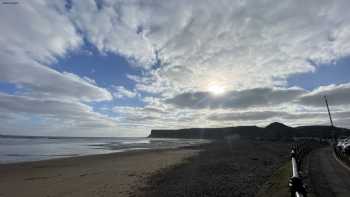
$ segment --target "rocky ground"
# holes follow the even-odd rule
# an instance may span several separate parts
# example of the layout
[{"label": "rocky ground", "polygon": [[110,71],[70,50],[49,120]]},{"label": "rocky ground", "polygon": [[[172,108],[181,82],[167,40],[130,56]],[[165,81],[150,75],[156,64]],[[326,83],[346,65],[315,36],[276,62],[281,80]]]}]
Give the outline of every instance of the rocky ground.
[{"label": "rocky ground", "polygon": [[255,196],[260,188],[276,170],[289,160],[290,144],[282,142],[254,141],[234,140],[236,141],[218,141],[211,144],[196,147],[203,150],[197,156],[193,157],[178,165],[160,170],[147,178],[145,184],[134,192],[131,196],[150,197],[175,197],[184,196],[188,197],[209,196],[221,196],[225,197],[234,196]]}]

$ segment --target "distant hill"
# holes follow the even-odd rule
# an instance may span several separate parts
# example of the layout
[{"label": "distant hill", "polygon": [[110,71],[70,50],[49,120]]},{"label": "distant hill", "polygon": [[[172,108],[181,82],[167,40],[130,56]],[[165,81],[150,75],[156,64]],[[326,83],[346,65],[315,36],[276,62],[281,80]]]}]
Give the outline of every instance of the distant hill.
[{"label": "distant hill", "polygon": [[255,126],[240,126],[236,127],[214,128],[194,128],[174,130],[152,130],[149,137],[154,138],[184,138],[217,139],[223,139],[232,136],[236,136],[238,135],[242,138],[264,139],[273,140],[286,140],[290,139],[294,137],[302,137],[325,138],[332,138],[333,133],[337,136],[350,136],[350,129],[341,128],[337,127],[332,128],[331,126],[312,126],[290,127],[281,123],[275,122],[264,128]]}]

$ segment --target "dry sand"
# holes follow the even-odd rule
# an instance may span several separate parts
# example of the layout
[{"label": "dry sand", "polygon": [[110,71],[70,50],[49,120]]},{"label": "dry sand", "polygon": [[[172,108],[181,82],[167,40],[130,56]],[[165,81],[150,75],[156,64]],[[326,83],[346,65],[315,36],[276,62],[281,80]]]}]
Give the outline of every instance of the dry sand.
[{"label": "dry sand", "polygon": [[198,153],[198,150],[190,149],[173,149],[175,150],[142,151],[102,155],[87,156],[83,157],[71,158],[16,164],[0,165],[0,197],[61,197],[80,196],[85,197],[100,196],[102,197],[117,196],[121,197],[128,196],[137,188],[141,187],[144,183],[145,178],[160,169],[165,168],[178,163]]}]

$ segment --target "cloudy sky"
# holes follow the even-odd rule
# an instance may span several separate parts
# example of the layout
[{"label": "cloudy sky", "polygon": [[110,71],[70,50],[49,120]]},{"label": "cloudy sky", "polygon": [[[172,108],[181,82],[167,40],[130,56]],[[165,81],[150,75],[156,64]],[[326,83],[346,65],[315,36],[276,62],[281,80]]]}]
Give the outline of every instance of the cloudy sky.
[{"label": "cloudy sky", "polygon": [[151,129],[251,125],[265,126],[274,120],[293,126],[315,124],[329,124],[323,96],[328,96],[336,125],[350,128],[350,21],[350,0],[264,0],[260,1],[246,0],[124,0],[76,0],[68,1],[19,0],[15,1],[0,1],[0,134],[86,136],[147,136]]}]

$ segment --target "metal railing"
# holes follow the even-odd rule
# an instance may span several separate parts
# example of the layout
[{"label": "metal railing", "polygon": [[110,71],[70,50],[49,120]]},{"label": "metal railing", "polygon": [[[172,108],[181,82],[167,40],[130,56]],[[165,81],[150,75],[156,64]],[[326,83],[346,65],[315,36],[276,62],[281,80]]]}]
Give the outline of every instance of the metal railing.
[{"label": "metal railing", "polygon": [[306,189],[303,183],[302,179],[299,175],[298,167],[298,163],[296,158],[296,154],[294,149],[292,149],[291,153],[292,171],[292,176],[289,181],[289,186],[291,194],[291,197],[306,197]]},{"label": "metal railing", "polygon": [[291,151],[292,174],[292,175],[289,181],[289,186],[291,194],[291,197],[306,197],[307,195],[306,186],[303,181],[303,177],[300,174],[300,172],[303,168],[303,161],[306,156],[313,150],[322,146],[324,146],[319,142],[321,141],[312,140],[306,140],[308,141],[299,142],[291,145]]}]

